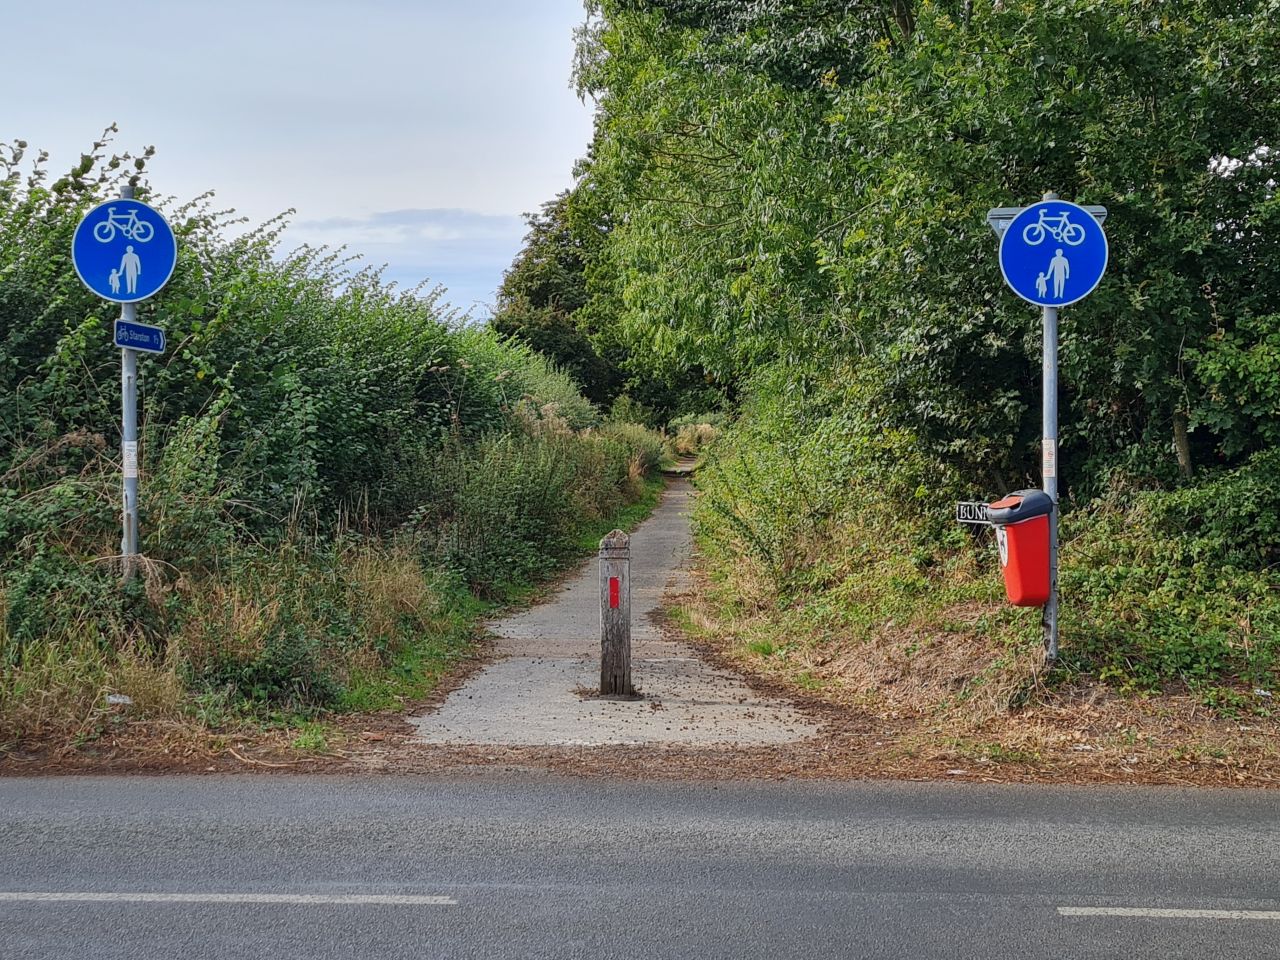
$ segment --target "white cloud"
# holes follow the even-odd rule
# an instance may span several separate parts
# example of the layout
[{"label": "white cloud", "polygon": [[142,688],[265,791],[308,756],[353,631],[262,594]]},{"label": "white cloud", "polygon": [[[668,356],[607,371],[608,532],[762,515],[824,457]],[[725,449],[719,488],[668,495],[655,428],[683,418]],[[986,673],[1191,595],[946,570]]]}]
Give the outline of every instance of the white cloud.
[{"label": "white cloud", "polygon": [[331,243],[338,237],[343,242],[354,244],[386,242],[407,243],[418,241],[433,243],[456,240],[519,240],[525,232],[524,221],[518,216],[485,214],[474,211],[449,208],[409,209],[380,212],[364,217],[334,217],[322,220],[303,221],[296,224],[291,232],[329,238],[323,242]]},{"label": "white cloud", "polygon": [[409,288],[427,279],[448,288],[446,300],[463,310],[471,309],[481,317],[493,300],[498,280],[519,249],[527,226],[520,216],[486,214],[461,208],[387,210],[362,217],[345,216],[298,222],[284,233],[284,250],[303,244],[346,248],[373,265],[389,265],[385,277]]}]

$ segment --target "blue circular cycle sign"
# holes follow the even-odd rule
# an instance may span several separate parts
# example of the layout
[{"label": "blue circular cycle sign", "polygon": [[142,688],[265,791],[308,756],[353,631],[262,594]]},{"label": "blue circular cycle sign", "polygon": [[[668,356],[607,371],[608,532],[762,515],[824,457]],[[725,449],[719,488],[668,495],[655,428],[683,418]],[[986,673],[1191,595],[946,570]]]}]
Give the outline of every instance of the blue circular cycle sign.
[{"label": "blue circular cycle sign", "polygon": [[1066,201],[1048,200],[1025,208],[1010,222],[1001,239],[999,256],[1002,273],[1010,288],[1022,299],[1041,306],[1065,306],[1081,300],[1096,288],[1106,269],[1109,253],[1107,240],[1101,225],[1084,207]]},{"label": "blue circular cycle sign", "polygon": [[118,199],[105,202],[89,211],[77,227],[72,241],[72,260],[78,276],[91,291],[104,299],[119,303],[135,303],[153,296],[168,282],[176,265],[177,245],[174,232],[161,214],[146,204],[132,199]]}]

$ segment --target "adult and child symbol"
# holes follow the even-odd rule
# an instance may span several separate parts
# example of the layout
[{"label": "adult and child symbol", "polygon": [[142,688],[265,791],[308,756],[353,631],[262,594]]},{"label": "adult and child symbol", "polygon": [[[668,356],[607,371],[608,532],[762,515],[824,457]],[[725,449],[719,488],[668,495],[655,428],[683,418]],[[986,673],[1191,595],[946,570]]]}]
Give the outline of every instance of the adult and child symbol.
[{"label": "adult and child symbol", "polygon": [[140,257],[135,253],[132,245],[128,245],[119,267],[110,271],[108,281],[112,294],[119,294],[121,285],[120,280],[121,276],[125,278],[126,293],[131,295],[136,293],[137,281],[142,271]]},{"label": "adult and child symbol", "polygon": [[1065,283],[1070,275],[1070,263],[1063,254],[1063,250],[1059,248],[1050,262],[1048,270],[1038,274],[1036,282],[1037,292],[1041,298],[1046,298],[1048,294],[1048,277],[1052,277],[1054,289],[1054,298],[1059,299],[1063,298],[1065,291]]}]

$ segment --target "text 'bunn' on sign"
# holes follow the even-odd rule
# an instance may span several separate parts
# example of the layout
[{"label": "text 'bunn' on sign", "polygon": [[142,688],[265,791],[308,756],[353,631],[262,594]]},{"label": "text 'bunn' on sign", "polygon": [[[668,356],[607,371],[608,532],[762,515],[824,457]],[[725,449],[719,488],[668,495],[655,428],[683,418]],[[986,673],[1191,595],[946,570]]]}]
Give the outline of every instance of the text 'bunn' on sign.
[{"label": "text 'bunn' on sign", "polygon": [[980,524],[991,524],[988,515],[988,504],[984,502],[958,502],[956,509],[956,520],[961,523]]}]

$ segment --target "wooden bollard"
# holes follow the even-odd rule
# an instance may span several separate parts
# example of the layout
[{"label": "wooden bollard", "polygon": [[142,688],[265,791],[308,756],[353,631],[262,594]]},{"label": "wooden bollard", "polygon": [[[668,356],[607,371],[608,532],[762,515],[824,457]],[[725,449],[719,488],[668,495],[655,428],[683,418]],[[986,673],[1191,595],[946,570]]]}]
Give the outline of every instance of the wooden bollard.
[{"label": "wooden bollard", "polygon": [[599,550],[601,586],[601,633],[602,637],[600,695],[632,696],[634,692],[631,675],[631,629],[629,559],[629,536],[621,530],[614,530],[602,539]]}]

